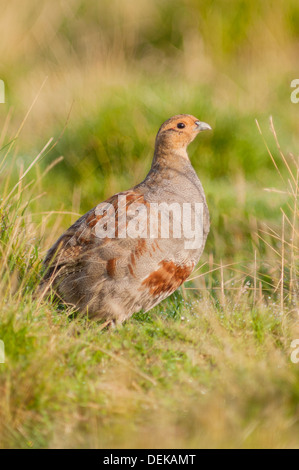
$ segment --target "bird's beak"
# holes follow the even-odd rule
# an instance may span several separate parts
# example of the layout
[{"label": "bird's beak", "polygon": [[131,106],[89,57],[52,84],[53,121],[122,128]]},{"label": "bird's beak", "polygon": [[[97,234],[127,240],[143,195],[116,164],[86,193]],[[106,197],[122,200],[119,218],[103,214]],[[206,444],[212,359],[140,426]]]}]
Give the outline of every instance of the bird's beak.
[{"label": "bird's beak", "polygon": [[197,127],[196,126],[196,130],[201,131],[208,130],[212,130],[211,126],[208,124],[204,122],[198,121],[195,122],[195,123]]}]

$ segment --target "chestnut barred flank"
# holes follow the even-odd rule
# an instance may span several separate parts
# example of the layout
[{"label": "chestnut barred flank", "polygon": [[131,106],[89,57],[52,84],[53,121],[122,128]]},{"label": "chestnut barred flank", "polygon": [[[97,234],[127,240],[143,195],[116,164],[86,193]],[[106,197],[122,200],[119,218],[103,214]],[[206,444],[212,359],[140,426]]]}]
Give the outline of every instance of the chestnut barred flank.
[{"label": "chestnut barred flank", "polygon": [[148,287],[151,295],[157,297],[168,292],[172,292],[178,288],[189,276],[193,270],[194,264],[181,266],[176,265],[173,261],[161,261],[159,264],[160,268],[152,273],[142,282],[142,286]]}]

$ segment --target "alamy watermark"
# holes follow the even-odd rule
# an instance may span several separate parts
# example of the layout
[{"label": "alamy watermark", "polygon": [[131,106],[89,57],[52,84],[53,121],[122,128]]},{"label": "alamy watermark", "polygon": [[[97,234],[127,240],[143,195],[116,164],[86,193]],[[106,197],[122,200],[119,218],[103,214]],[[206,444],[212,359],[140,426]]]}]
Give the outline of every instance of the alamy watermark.
[{"label": "alamy watermark", "polygon": [[0,79],[0,103],[5,103],[5,86],[4,81]]},{"label": "alamy watermark", "polygon": [[290,86],[292,87],[290,88],[296,88],[292,91],[291,96],[291,102],[295,104],[299,103],[299,79],[293,79]]},{"label": "alamy watermark", "polygon": [[201,248],[203,241],[203,203],[159,203],[152,202],[148,203],[138,202],[139,197],[136,195],[136,201],[130,202],[131,195],[120,194],[117,198],[117,202],[113,204],[108,202],[104,202],[98,205],[95,210],[96,221],[95,228],[95,233],[98,238],[152,238],[150,239],[162,238],[166,239],[173,238],[184,240],[184,245],[185,249],[197,249]]},{"label": "alamy watermark", "polygon": [[294,339],[291,343],[291,347],[293,350],[291,354],[291,361],[295,364],[299,363],[299,339]]},{"label": "alamy watermark", "polygon": [[5,348],[4,343],[1,339],[0,342],[0,364],[3,363],[5,363]]}]

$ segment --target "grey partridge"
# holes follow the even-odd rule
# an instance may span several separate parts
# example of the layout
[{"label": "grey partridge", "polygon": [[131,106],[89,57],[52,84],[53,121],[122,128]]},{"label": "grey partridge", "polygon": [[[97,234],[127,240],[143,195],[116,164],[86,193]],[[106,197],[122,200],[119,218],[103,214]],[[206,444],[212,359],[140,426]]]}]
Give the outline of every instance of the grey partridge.
[{"label": "grey partridge", "polygon": [[203,188],[188,157],[187,147],[202,130],[212,129],[209,125],[200,121],[191,115],[179,114],[165,121],[160,128],[156,138],[154,155],[151,168],[144,181],[127,191],[116,194],[89,211],[75,222],[56,242],[47,253],[44,263],[46,269],[41,287],[54,289],[59,298],[95,319],[106,320],[107,324],[121,323],[140,310],[148,311],[174,292],[189,276],[198,262],[203,250],[209,230],[209,213]]}]

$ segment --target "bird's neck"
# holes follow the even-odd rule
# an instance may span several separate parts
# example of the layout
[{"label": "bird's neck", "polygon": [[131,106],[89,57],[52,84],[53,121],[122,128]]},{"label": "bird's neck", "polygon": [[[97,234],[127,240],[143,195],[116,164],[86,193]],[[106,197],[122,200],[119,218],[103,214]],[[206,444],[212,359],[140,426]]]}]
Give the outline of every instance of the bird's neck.
[{"label": "bird's neck", "polygon": [[186,163],[191,165],[187,152],[187,148],[180,146],[179,148],[171,145],[166,142],[156,142],[155,150],[152,164],[152,168],[157,167],[157,165],[160,169],[165,168],[176,168],[178,169],[182,167],[186,167]]},{"label": "bird's neck", "polygon": [[177,185],[180,186],[185,178],[193,180],[198,178],[190,161],[186,149],[169,149],[156,147],[151,168],[145,180],[148,185],[153,185],[153,187],[162,183],[163,181],[166,185],[170,180],[173,187]]}]

